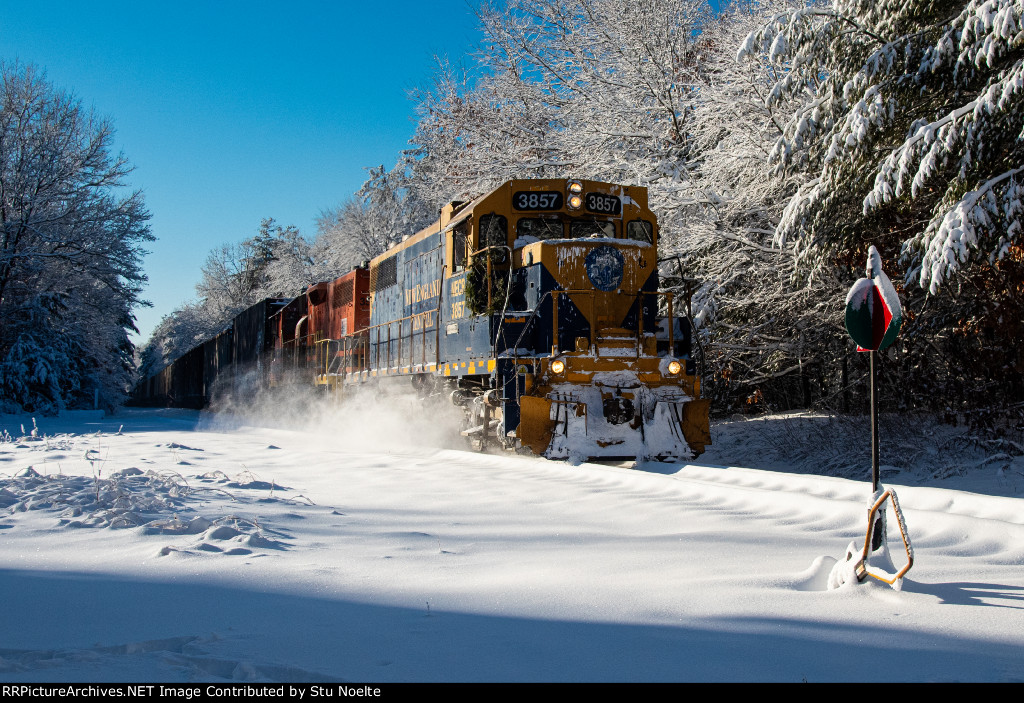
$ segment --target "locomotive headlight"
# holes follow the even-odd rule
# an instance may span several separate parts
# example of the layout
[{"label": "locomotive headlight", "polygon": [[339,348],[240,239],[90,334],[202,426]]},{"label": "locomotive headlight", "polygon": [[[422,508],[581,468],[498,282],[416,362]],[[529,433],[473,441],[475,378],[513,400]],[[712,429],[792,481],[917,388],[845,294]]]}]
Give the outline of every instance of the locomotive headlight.
[{"label": "locomotive headlight", "polygon": [[579,195],[582,193],[583,187],[581,182],[573,180],[568,182],[567,188],[569,193],[573,195]]},{"label": "locomotive headlight", "polygon": [[569,198],[568,203],[570,209],[579,209],[582,204],[582,198],[578,195],[574,195]]},{"label": "locomotive headlight", "polygon": [[671,375],[678,375],[682,370],[682,366],[679,361],[673,360],[667,366],[668,373]]},{"label": "locomotive headlight", "polygon": [[554,374],[562,374],[565,369],[565,362],[559,359],[557,359],[552,362],[550,366],[551,370]]}]

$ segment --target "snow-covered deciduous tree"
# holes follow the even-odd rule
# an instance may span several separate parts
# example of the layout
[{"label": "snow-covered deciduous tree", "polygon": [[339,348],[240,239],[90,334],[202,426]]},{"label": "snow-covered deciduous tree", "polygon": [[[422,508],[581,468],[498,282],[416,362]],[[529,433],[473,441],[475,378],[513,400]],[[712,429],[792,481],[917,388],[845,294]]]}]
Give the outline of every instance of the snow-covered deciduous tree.
[{"label": "snow-covered deciduous tree", "polygon": [[538,85],[524,79],[517,66],[457,68],[440,61],[433,89],[415,94],[419,119],[412,141],[413,148],[404,153],[396,168],[394,181],[402,183],[421,201],[430,203],[434,210],[451,200],[467,200],[513,178],[560,176],[571,170],[571,163],[562,160],[555,109]]},{"label": "snow-covered deciduous tree", "polygon": [[[771,175],[767,156],[781,133],[789,103],[771,104],[766,97],[779,75],[777,67],[763,56],[737,61],[736,53],[746,35],[776,14],[795,6],[783,0],[731,4],[703,26],[701,35],[707,46],[688,104],[689,155],[688,182],[698,196],[665,208],[675,236],[663,242],[662,256],[678,254],[685,275],[696,280],[692,315],[707,351],[706,388],[720,410],[749,400],[785,408],[806,405],[838,392],[844,347],[841,325],[836,324],[846,292],[832,271],[796,285],[797,271],[792,242],[779,247],[772,239],[785,203],[803,179],[803,174]],[[663,265],[663,283],[680,289],[675,264]]]},{"label": "snow-covered deciduous tree", "polygon": [[538,145],[557,149],[553,165],[563,171],[572,170],[580,176],[643,184],[684,180],[690,151],[688,116],[690,100],[708,43],[698,33],[711,16],[710,5],[700,0],[641,0],[625,3],[609,0],[518,0],[503,7],[484,7],[481,14],[487,41],[490,74],[516,77],[519,83],[528,83],[549,108],[547,121],[554,127],[551,142]]},{"label": "snow-covered deciduous tree", "polygon": [[198,344],[211,338],[226,329],[238,313],[266,298],[293,297],[317,280],[317,267],[312,246],[294,226],[281,227],[271,218],[262,219],[256,235],[235,244],[221,245],[210,252],[202,268],[202,278],[195,288],[199,300],[187,303],[163,318],[140,354],[139,373],[142,378],[148,377]]},{"label": "snow-covered deciduous tree", "polygon": [[418,94],[420,119],[409,150],[400,165],[410,187],[439,206],[448,200],[474,197],[512,178],[568,176],[646,185],[652,189],[654,202],[674,202],[695,197],[686,175],[690,147],[687,105],[706,45],[697,31],[712,13],[703,0],[640,0],[628,4],[610,0],[516,0],[500,6],[485,5],[478,10],[484,34],[483,47],[474,65],[463,71],[442,62],[433,90]]},{"label": "snow-covered deciduous tree", "polygon": [[132,366],[132,348],[126,333],[135,329],[132,313],[145,279],[141,269],[144,242],[152,240],[141,192],[125,192],[123,183],[132,169],[123,155],[112,154],[113,130],[111,123],[84,110],[78,100],[53,88],[34,67],[5,63],[0,66],[0,323],[0,402],[27,409],[55,409],[99,398],[105,406],[117,405],[124,396]]},{"label": "snow-covered deciduous tree", "polygon": [[338,207],[324,210],[317,219],[318,233],[313,245],[313,256],[316,260],[318,280],[332,279],[346,273],[355,266],[380,254],[407,235],[415,233],[435,220],[439,209],[430,202],[424,202],[419,198],[424,188],[412,188],[401,163],[389,172],[382,166],[370,169],[369,177],[358,193]]}]

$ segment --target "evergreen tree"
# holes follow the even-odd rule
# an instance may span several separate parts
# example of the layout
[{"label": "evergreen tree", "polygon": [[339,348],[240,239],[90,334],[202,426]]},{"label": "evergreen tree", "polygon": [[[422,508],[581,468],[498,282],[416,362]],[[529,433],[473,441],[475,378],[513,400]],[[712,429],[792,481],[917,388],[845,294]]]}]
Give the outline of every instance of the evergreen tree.
[{"label": "evergreen tree", "polygon": [[904,400],[946,410],[997,405],[1019,409],[1020,392],[1024,387],[1024,252],[1021,227],[1024,195],[1024,7],[1019,0],[835,0],[781,14],[748,37],[739,55],[769,57],[785,69],[770,93],[770,101],[802,98],[772,150],[772,158],[779,172],[807,172],[810,178],[789,203],[776,231],[779,242],[795,240],[799,255],[820,269],[839,264],[858,269],[868,243],[877,243],[892,267],[902,263],[909,288],[904,293],[907,324],[889,369],[902,380]]},{"label": "evergreen tree", "polygon": [[778,229],[779,238],[799,237],[801,253],[818,262],[855,249],[860,242],[881,237],[900,248],[911,277],[934,294],[946,278],[968,261],[995,263],[1020,243],[1024,163],[1024,27],[1020,0],[834,0],[831,4],[809,6],[778,17],[748,37],[740,55],[765,54],[786,64],[788,69],[772,88],[771,101],[802,94],[807,98],[789,120],[771,155],[781,170],[809,169],[816,177],[793,198]]}]

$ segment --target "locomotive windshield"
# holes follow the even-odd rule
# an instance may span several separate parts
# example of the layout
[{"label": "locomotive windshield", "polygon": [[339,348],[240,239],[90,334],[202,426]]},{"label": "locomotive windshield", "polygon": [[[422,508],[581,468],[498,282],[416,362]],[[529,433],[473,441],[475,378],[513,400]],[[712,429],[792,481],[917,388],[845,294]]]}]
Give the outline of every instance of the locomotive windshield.
[{"label": "locomotive windshield", "polygon": [[520,218],[517,223],[516,228],[517,238],[522,237],[530,237],[536,240],[540,240],[559,239],[564,237],[564,227],[560,218],[555,217],[553,218]]},{"label": "locomotive windshield", "polygon": [[591,218],[583,219],[572,218],[568,219],[568,238],[566,234],[566,220],[555,217],[545,218],[519,218],[516,227],[517,238],[523,237],[531,238],[527,241],[535,241],[567,238],[571,239],[586,238],[594,236],[615,238],[615,223],[610,221],[599,221]]},{"label": "locomotive windshield", "polygon": [[627,223],[626,230],[626,234],[627,238],[649,243],[653,243],[653,227],[652,223],[644,220],[634,220]]},{"label": "locomotive windshield", "polygon": [[504,216],[496,214],[488,214],[480,217],[479,232],[480,232],[479,243],[481,248],[496,246],[507,246],[507,221]]},{"label": "locomotive windshield", "polygon": [[614,238],[615,234],[615,227],[613,222],[590,220],[591,221],[574,219],[570,221],[570,238],[582,238],[594,236]]}]

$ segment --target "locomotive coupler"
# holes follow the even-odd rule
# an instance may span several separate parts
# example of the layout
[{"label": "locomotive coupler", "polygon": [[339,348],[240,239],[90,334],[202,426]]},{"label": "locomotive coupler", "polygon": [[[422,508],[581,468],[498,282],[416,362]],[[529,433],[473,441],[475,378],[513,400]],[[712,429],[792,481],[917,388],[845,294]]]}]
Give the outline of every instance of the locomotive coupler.
[{"label": "locomotive coupler", "polygon": [[605,417],[611,424],[618,425],[632,421],[636,415],[635,407],[632,399],[619,396],[603,398],[603,412]]}]

